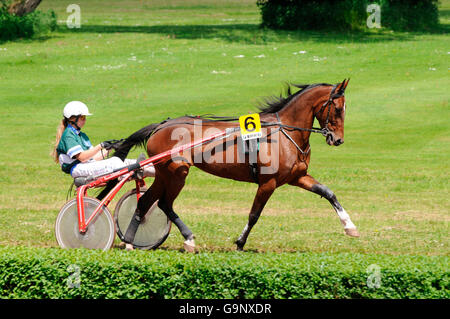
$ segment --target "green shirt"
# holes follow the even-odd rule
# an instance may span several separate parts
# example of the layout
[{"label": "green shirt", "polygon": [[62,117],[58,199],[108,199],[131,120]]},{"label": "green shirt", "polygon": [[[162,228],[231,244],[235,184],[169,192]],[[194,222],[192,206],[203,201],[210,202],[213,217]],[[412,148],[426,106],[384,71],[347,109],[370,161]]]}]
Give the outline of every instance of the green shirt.
[{"label": "green shirt", "polygon": [[93,147],[87,135],[79,130],[76,129],[69,124],[65,130],[62,135],[59,143],[56,149],[58,154],[59,160],[62,170],[66,173],[70,174],[72,169],[76,165],[81,162],[75,158],[80,153]]}]

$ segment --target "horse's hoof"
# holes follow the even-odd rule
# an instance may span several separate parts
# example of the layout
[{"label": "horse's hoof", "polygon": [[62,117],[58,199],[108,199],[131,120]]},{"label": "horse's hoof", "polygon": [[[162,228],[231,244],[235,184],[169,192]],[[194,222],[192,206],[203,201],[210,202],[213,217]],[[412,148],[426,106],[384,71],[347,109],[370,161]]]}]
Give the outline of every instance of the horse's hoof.
[{"label": "horse's hoof", "polygon": [[120,242],[118,246],[119,249],[126,249],[124,250],[129,251],[134,250],[134,249],[133,245],[125,242]]},{"label": "horse's hoof", "polygon": [[183,245],[185,251],[190,253],[194,253],[195,251],[195,243],[194,239],[189,239],[185,241]]},{"label": "horse's hoof", "polygon": [[237,245],[236,246],[237,251],[243,251],[243,250],[245,243],[245,242],[243,243],[240,239],[239,237],[236,241],[233,242]]},{"label": "horse's hoof", "polygon": [[347,235],[351,237],[360,237],[360,235],[357,229],[355,228],[347,228],[349,229],[345,229],[346,236]]}]

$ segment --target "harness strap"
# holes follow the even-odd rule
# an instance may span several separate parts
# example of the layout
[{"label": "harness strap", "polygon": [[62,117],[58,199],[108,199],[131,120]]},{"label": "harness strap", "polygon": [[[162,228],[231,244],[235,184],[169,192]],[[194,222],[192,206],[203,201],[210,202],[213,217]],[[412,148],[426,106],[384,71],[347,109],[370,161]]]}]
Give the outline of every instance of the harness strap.
[{"label": "harness strap", "polygon": [[255,183],[259,184],[258,171],[258,167],[257,163],[251,163],[249,164],[250,168],[250,172],[251,176],[255,182]]},{"label": "harness strap", "polygon": [[280,126],[280,131],[291,141],[304,157],[310,152],[310,144],[304,152],[292,138],[284,129],[278,114],[278,112],[275,113],[277,120]]},{"label": "harness strap", "polygon": [[272,122],[263,122],[261,125],[262,127],[277,126],[281,128],[284,128],[293,131],[306,131],[314,133],[319,133],[323,135],[323,131],[325,130],[318,128],[314,128],[314,127],[310,129],[297,127],[280,123]]},{"label": "harness strap", "polygon": [[209,122],[220,121],[236,121],[240,119],[236,117],[222,116],[216,116],[212,114],[206,114],[202,115],[195,116],[191,115],[187,115],[185,116],[194,119],[200,119],[203,121]]}]

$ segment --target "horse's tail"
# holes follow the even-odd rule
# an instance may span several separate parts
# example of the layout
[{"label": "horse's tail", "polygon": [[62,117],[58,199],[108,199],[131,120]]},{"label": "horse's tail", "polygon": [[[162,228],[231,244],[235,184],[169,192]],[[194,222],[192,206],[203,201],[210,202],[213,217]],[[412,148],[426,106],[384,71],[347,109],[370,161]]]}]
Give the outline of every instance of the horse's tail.
[{"label": "horse's tail", "polygon": [[[162,122],[160,123],[154,123],[147,126],[139,130],[132,134],[123,141],[115,150],[113,156],[116,156],[124,160],[132,148],[136,146],[140,146],[145,147],[148,140],[152,134],[160,124],[164,123]],[[118,182],[117,178],[108,182],[104,189],[97,195],[97,199],[102,200],[114,187]]]},{"label": "horse's tail", "polygon": [[113,156],[119,157],[120,159],[124,160],[132,148],[136,146],[140,146],[145,147],[147,142],[151,135],[155,130],[161,123],[153,123],[139,130],[132,134],[128,137],[117,147]]}]

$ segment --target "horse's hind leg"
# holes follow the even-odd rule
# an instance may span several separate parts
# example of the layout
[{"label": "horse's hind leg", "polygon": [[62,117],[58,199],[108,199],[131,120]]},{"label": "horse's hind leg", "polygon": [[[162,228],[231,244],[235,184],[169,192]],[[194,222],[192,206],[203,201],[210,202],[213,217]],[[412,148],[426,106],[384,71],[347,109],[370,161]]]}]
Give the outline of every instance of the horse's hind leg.
[{"label": "horse's hind leg", "polygon": [[157,176],[149,189],[140,197],[135,211],[128,227],[125,233],[123,240],[127,245],[127,250],[132,249],[131,243],[135,242],[134,241],[135,235],[140,224],[145,215],[156,200],[157,200],[162,196],[163,192],[163,185],[160,178]]},{"label": "horse's hind leg", "polygon": [[345,210],[338,201],[335,195],[327,186],[323,185],[318,182],[311,176],[307,174],[301,177],[294,182],[290,183],[292,185],[301,187],[307,190],[315,193],[327,199],[335,210],[344,228],[346,234],[352,237],[359,237],[360,235],[356,227],[351,220],[350,217]]},{"label": "horse's hind leg", "polygon": [[249,234],[252,228],[256,223],[265,205],[270,197],[273,193],[276,187],[276,182],[273,178],[267,182],[260,185],[257,191],[249,216],[248,222],[243,231],[239,237],[236,242],[237,250],[242,250],[247,240]]},{"label": "horse's hind leg", "polygon": [[195,252],[195,247],[194,236],[192,232],[184,223],[177,214],[173,211],[173,203],[185,184],[185,180],[189,172],[189,164],[183,162],[183,164],[172,162],[165,173],[164,178],[164,193],[157,204],[165,213],[171,221],[173,223],[177,226],[185,240],[184,245],[184,249],[189,252]]}]

